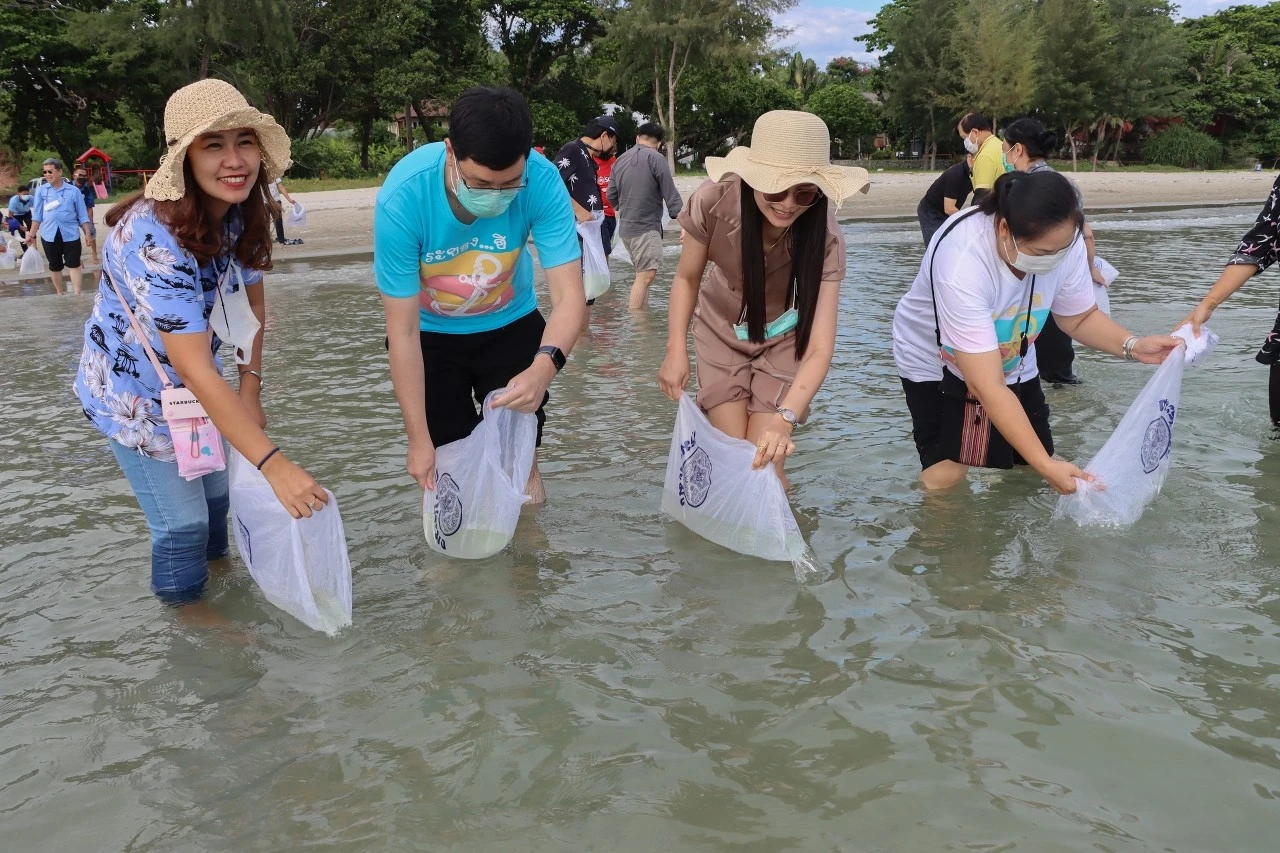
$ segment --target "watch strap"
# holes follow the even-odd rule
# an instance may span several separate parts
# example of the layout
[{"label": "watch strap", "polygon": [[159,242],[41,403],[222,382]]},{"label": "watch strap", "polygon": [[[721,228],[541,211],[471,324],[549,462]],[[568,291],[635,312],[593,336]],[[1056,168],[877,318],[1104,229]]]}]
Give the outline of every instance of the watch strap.
[{"label": "watch strap", "polygon": [[557,347],[553,345],[543,345],[538,348],[537,354],[544,354],[550,357],[557,372],[561,371],[566,364],[567,360],[563,352]]}]

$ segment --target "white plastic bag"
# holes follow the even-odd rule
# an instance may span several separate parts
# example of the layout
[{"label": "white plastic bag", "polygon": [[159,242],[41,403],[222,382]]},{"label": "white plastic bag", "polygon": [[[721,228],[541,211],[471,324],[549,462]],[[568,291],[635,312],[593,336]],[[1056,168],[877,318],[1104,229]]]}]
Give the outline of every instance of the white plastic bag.
[{"label": "white plastic bag", "polygon": [[1085,471],[1096,476],[1099,482],[1091,483],[1077,479],[1077,492],[1060,497],[1054,513],[1055,518],[1069,517],[1082,526],[1128,527],[1139,518],[1147,504],[1159,493],[1170,467],[1173,431],[1180,401],[1180,390],[1185,364],[1198,365],[1216,345],[1218,337],[1203,326],[1201,338],[1194,338],[1187,324],[1173,334],[1187,341],[1186,348],[1174,352],[1160,365],[1130,407],[1112,435],[1097,454],[1085,467]]},{"label": "white plastic bag", "polygon": [[7,242],[0,242],[0,270],[12,270],[18,265],[17,256],[10,246]]},{"label": "white plastic bag", "polygon": [[662,503],[663,511],[708,540],[734,551],[768,560],[791,561],[798,580],[818,569],[802,536],[781,483],[772,464],[758,470],[751,469],[757,449],[748,441],[730,437],[715,429],[688,394],[681,396],[669,454]]},{"label": "white plastic bag", "polygon": [[1100,257],[1095,257],[1094,266],[1102,272],[1106,286],[1094,283],[1095,300],[1101,311],[1109,316],[1111,315],[1109,287],[1119,276],[1118,270],[1104,259]]},{"label": "white plastic bag", "polygon": [[44,260],[38,251],[33,245],[23,254],[20,267],[20,276],[33,276],[42,274],[45,270]]},{"label": "white plastic bag", "polygon": [[605,293],[610,285],[608,261],[604,252],[601,231],[604,216],[600,215],[590,220],[577,223],[578,234],[582,239],[583,280],[586,300],[596,299]]},{"label": "white plastic bag", "polygon": [[294,519],[280,503],[263,474],[232,448],[229,455],[229,475],[233,533],[238,551],[267,600],[311,628],[332,635],[352,622],[351,570],[337,499],[329,492],[329,503],[308,519]]},{"label": "white plastic bag", "polygon": [[634,267],[634,262],[621,238],[616,236],[609,260],[617,260],[629,266]]},{"label": "white plastic bag", "polygon": [[286,211],[286,221],[289,225],[297,227],[306,227],[307,220],[305,207],[299,202],[295,201]]},{"label": "white plastic bag", "polygon": [[453,557],[476,559],[492,556],[505,548],[513,536],[523,505],[530,499],[525,492],[534,461],[537,427],[536,414],[492,407],[492,400],[506,389],[489,393],[484,402],[482,421],[469,436],[436,449],[435,488],[423,490],[423,523],[427,544],[435,551]]}]

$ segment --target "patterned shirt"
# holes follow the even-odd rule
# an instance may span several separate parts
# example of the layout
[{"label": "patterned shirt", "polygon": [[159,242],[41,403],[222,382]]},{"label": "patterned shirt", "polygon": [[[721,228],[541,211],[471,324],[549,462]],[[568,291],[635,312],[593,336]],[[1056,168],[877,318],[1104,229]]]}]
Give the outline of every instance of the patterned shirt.
[{"label": "patterned shirt", "polygon": [[1280,259],[1280,177],[1278,177],[1262,210],[1259,214],[1253,228],[1245,234],[1228,264],[1249,264],[1256,265],[1260,273]]},{"label": "patterned shirt", "polygon": [[603,211],[600,188],[597,183],[597,166],[587,146],[579,139],[568,143],[559,150],[554,161],[571,198],[589,212]]},{"label": "patterned shirt", "polygon": [[[200,267],[194,255],[182,248],[165,225],[156,219],[151,202],[140,202],[111,230],[103,250],[103,268],[110,271],[173,386],[183,383],[170,364],[158,331],[175,334],[208,334],[208,321],[220,281],[228,293],[262,281],[260,270],[242,270],[240,275],[226,273],[234,262],[230,252]],[[164,386],[133,330],[106,272],[101,275],[93,310],[85,325],[85,340],[74,387],[86,417],[107,437],[145,456],[162,461],[175,462],[173,439],[161,413],[160,393]],[[237,206],[227,219],[227,245],[234,245],[243,227]],[[222,369],[217,353],[222,341],[212,335],[211,348],[216,368]]]}]

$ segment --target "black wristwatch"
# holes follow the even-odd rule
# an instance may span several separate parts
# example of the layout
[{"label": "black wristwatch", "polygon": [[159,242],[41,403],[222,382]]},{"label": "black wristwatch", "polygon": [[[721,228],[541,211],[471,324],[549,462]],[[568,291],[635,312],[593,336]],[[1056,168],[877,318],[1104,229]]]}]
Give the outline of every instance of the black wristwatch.
[{"label": "black wristwatch", "polygon": [[557,347],[553,345],[545,345],[538,348],[537,354],[544,354],[550,357],[555,367],[557,373],[563,369],[567,361],[566,357],[562,351]]}]

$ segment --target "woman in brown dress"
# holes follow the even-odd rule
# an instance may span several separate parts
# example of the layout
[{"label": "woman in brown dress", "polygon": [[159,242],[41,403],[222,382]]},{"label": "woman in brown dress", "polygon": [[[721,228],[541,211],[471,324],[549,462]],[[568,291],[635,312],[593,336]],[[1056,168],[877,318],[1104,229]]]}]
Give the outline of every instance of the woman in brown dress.
[{"label": "woman in brown dress", "polygon": [[683,247],[670,296],[666,356],[659,372],[659,385],[669,398],[678,399],[690,377],[687,337],[691,320],[697,361],[698,404],[715,427],[729,436],[748,439],[757,446],[754,468],[774,463],[781,478],[784,459],[793,453],[792,430],[808,418],[810,404],[827,374],[834,349],[840,284],[845,273],[847,247],[834,215],[845,198],[869,188],[865,169],[830,165],[830,132],[819,117],[806,112],[772,111],[756,120],[750,147],[738,146],[726,158],[707,158],[708,181],[698,188],[680,213]]}]

